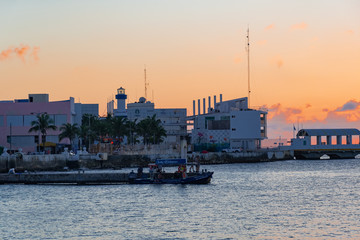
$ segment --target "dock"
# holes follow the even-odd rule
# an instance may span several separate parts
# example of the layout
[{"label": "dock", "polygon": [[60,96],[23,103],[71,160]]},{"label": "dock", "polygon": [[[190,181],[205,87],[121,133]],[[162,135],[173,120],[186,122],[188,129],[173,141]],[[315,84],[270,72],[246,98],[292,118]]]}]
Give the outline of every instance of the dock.
[{"label": "dock", "polygon": [[114,172],[115,173],[109,172],[75,171],[70,172],[54,172],[40,173],[42,172],[34,173],[32,172],[26,173],[4,174],[0,174],[0,184],[82,184],[121,184],[128,183],[128,173]]}]

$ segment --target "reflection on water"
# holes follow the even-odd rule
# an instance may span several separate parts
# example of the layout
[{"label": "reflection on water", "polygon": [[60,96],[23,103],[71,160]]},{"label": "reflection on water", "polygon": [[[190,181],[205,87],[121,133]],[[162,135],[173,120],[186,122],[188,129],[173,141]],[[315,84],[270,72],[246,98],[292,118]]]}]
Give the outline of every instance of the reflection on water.
[{"label": "reflection on water", "polygon": [[360,160],[332,160],[328,161],[294,161],[248,164],[219,165],[205,166],[215,172],[211,185],[102,185],[88,186],[66,185],[0,185],[0,236],[4,239],[147,239],[286,239],[290,238],[301,239],[329,239],[360,238],[360,208],[359,186],[360,178]]}]

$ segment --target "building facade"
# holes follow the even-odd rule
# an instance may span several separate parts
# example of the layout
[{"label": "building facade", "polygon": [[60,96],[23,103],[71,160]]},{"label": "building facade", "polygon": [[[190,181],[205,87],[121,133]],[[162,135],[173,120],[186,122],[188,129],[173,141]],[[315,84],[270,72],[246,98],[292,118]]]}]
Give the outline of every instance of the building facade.
[{"label": "building facade", "polygon": [[[164,140],[165,143],[174,144],[180,143],[180,138],[187,136],[187,128],[186,117],[187,113],[186,108],[164,108],[156,109],[154,103],[146,100],[144,97],[141,97],[138,102],[130,103],[126,104],[127,94],[126,96],[125,89],[121,87],[122,88],[117,89],[117,93],[116,97],[117,101],[117,108],[114,108],[114,102],[110,101],[108,104],[108,113],[112,114],[115,116],[127,117],[131,121],[137,120],[137,123],[146,118],[156,115],[156,119],[159,119],[166,132],[167,136]],[[125,103],[127,107],[125,108]]]},{"label": "building facade", "polygon": [[247,98],[240,98],[227,101],[222,101],[222,95],[220,95],[220,102],[216,102],[216,96],[214,96],[214,101],[212,105],[211,98],[208,98],[208,106],[206,109],[206,99],[203,97],[203,111],[201,111],[201,102],[198,98],[198,115],[195,110],[196,102],[193,100],[193,116],[187,118],[193,123],[193,128],[191,134],[191,141],[194,146],[195,150],[210,149],[214,151],[219,151],[225,148],[236,148],[245,151],[252,151],[261,148],[261,141],[267,137],[267,122],[266,118],[267,114],[267,110],[257,110],[248,108],[248,103]]},{"label": "building facade", "polygon": [[[47,113],[57,126],[57,130],[48,130],[46,138],[44,141],[55,144],[60,143],[58,137],[60,133],[59,129],[63,124],[70,123],[76,123],[81,124],[81,115],[85,112],[89,112],[98,115],[98,104],[83,105],[74,103],[74,98],[70,97],[69,100],[49,102],[49,94],[29,94],[28,99],[18,99],[11,101],[0,101],[0,145],[10,150],[17,150],[20,148],[25,152],[33,152],[37,151],[38,142],[42,142],[39,132],[28,132],[31,127],[31,122],[37,119],[37,114]],[[69,144],[69,139],[64,139],[60,142],[64,144]]]}]

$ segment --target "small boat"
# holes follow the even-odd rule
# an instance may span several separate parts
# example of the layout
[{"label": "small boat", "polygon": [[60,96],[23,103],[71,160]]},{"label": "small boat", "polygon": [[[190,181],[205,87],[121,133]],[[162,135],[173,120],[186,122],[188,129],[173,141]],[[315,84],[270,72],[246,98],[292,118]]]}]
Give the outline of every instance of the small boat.
[{"label": "small boat", "polygon": [[[138,168],[138,172],[136,173],[132,171],[128,177],[130,184],[206,184],[210,183],[212,176],[214,172],[207,171],[206,169],[200,172],[200,168],[199,163],[187,163],[187,159],[158,159],[155,163],[149,165],[149,173],[144,173],[142,168]],[[173,167],[178,165],[178,170],[174,173],[167,173],[164,171],[164,167]],[[189,171],[187,171],[187,166],[190,166]]]}]

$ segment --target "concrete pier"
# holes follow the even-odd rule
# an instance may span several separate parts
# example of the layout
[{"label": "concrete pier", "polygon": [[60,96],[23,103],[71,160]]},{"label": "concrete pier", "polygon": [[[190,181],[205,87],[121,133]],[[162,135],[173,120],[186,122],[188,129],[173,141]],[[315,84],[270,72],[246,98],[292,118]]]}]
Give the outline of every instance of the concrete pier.
[{"label": "concrete pier", "polygon": [[76,171],[78,172],[65,172],[43,173],[26,173],[4,174],[0,174],[0,184],[115,184],[128,183],[128,173],[124,173],[98,172],[94,173],[90,172]]}]

